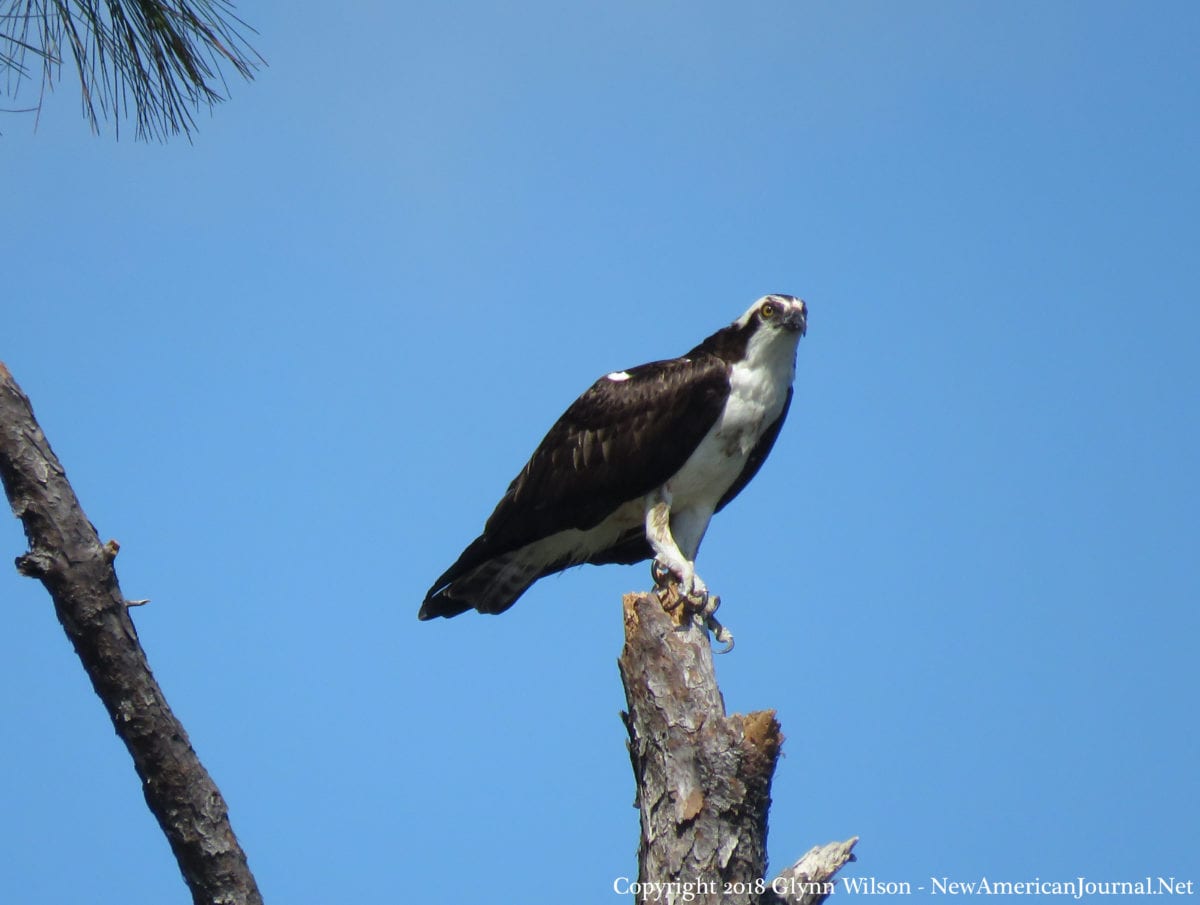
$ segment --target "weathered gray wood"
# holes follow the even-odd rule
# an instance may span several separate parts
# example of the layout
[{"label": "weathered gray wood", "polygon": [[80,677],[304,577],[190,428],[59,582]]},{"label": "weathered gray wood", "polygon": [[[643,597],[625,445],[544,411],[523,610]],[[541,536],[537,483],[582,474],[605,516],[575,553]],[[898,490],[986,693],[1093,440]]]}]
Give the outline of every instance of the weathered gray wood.
[{"label": "weathered gray wood", "polygon": [[[822,884],[848,859],[856,839],[816,849],[774,881],[766,880],[766,835],[771,783],[783,738],[773,710],[727,716],[715,676],[712,652],[707,633],[692,623],[681,606],[668,611],[653,594],[628,594],[624,599],[626,640],[619,662],[628,708],[625,719],[641,817],[639,884],[666,884],[656,888],[665,902],[738,903],[782,902],[815,905],[829,892]],[[833,847],[845,854],[838,864]]]},{"label": "weathered gray wood", "polygon": [[174,716],[150,670],[111,564],[118,548],[114,542],[102,545],[33,415],[29,401],[0,362],[0,476],[15,515],[22,520],[30,550],[16,559],[19,572],[41,580],[51,595],[56,613],[119,734],[130,752],[148,805],[165,833],[196,904],[254,905],[263,901],[230,824],[224,800],[192,748],[184,728]]},{"label": "weathered gray wood", "polygon": [[771,891],[774,896],[765,898],[763,903],[787,903],[791,905],[819,905],[833,892],[834,886],[833,876],[846,862],[855,860],[852,850],[858,840],[857,836],[843,842],[831,842],[823,846],[814,846],[793,865],[780,873],[771,883]]}]

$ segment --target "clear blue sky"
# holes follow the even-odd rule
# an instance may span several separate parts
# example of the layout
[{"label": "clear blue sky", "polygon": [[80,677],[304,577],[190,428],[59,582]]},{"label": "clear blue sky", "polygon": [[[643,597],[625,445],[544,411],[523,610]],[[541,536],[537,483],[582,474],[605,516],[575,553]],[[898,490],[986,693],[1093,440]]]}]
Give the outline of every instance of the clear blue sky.
[{"label": "clear blue sky", "polygon": [[[419,624],[415,614],[426,587],[470,540],[551,421],[599,374],[682,352],[772,290],[805,296],[812,311],[790,421],[759,479],[713,523],[698,563],[739,643],[717,666],[730,710],[776,708],[788,738],[775,783],[769,849],[776,870],[814,844],[860,834],[859,859],[845,874],[893,880],[1200,878],[1200,729],[1197,725],[1200,257],[1200,14],[1191,3],[371,3],[313,6],[243,3],[270,67],[201,124],[194,144],[144,145],[89,135],[68,78],[48,100],[36,134],[28,117],[4,116],[3,358],[23,386],[101,537],[121,541],[118,571],[126,596],[153,600],[133,615],[158,679],[220,787],[267,900],[292,905],[462,898],[534,903],[618,901],[612,880],[635,871],[637,816],[619,712],[620,593],[648,585],[646,567],[583,568],[537,585],[509,614]],[[133,771],[38,585],[2,566],[4,759],[0,883],[11,902],[190,902]],[[1,521],[3,564],[25,550],[18,521]]]}]

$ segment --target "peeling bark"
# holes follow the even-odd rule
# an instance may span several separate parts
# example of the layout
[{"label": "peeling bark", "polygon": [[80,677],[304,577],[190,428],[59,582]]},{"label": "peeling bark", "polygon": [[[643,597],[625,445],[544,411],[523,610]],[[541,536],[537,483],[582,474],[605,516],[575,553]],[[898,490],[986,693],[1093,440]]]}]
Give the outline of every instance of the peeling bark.
[{"label": "peeling bark", "polygon": [[148,805],[166,835],[196,904],[255,905],[263,901],[228,819],[226,803],[194,751],[183,727],[172,713],[151,671],[126,608],[133,603],[122,596],[113,566],[117,545],[113,542],[102,545],[34,417],[29,401],[0,363],[0,476],[15,515],[22,520],[30,549],[16,560],[18,572],[42,580],[54,603],[56,614],[131,756]]},{"label": "peeling bark", "polygon": [[624,599],[626,639],[619,663],[628,705],[625,720],[640,812],[639,883],[677,885],[662,888],[662,901],[729,903],[801,903],[815,905],[833,890],[824,884],[850,858],[855,839],[815,849],[773,881],[765,879],[767,822],[771,784],[783,737],[773,710],[728,716],[716,680],[708,634],[693,624],[680,605],[668,612],[653,594],[628,594]]}]

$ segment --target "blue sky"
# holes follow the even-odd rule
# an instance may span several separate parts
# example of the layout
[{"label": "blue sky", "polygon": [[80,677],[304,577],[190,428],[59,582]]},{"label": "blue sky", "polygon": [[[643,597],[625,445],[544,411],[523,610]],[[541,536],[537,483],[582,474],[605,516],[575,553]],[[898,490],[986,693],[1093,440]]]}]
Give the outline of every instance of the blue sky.
[{"label": "blue sky", "polygon": [[[775,781],[769,848],[776,871],[815,843],[861,835],[852,875],[892,880],[1200,878],[1196,636],[1200,633],[1197,220],[1200,203],[1200,12],[1188,3],[353,4],[308,14],[271,2],[239,6],[270,66],[201,123],[194,144],[144,145],[89,135],[68,79],[49,97],[36,133],[29,117],[5,116],[4,360],[25,390],[100,536],[122,542],[117,568],[126,596],[153,600],[133,615],[158,679],[220,787],[268,902],[424,901],[452,894],[527,903],[620,901],[612,881],[635,872],[637,816],[619,712],[620,593],[648,585],[646,567],[586,567],[538,584],[506,615],[417,623],[423,591],[471,539],[542,434],[573,397],[604,372],[681,353],[769,291],[803,295],[811,307],[790,420],[759,479],[713,523],[698,564],[739,644],[717,667],[730,710],[777,709],[788,739]],[[6,725],[0,882],[16,902],[189,902],[129,763],[38,585],[0,568]],[[0,541],[10,560],[25,549],[19,522],[4,521]]]}]

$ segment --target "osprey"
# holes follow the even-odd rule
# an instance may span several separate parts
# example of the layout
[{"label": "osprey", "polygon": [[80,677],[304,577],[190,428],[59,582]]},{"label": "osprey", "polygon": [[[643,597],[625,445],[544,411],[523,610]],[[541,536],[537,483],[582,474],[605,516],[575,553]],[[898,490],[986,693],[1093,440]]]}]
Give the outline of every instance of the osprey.
[{"label": "osprey", "polygon": [[704,617],[720,641],[732,639],[711,617],[716,603],[695,571],[694,560],[712,515],[726,506],[756,474],[777,438],[791,402],[797,344],[806,331],[806,302],[788,295],[768,295],[755,302],[743,315],[679,358],[657,361],[605,375],[580,396],[550,429],[486,522],[484,531],[434,583],[420,608],[419,618],[452,617],[470,609],[495,615],[508,609],[538,579],[579,564],[635,563],[653,557],[652,573],[658,586],[673,576],[683,596],[704,607]]}]

